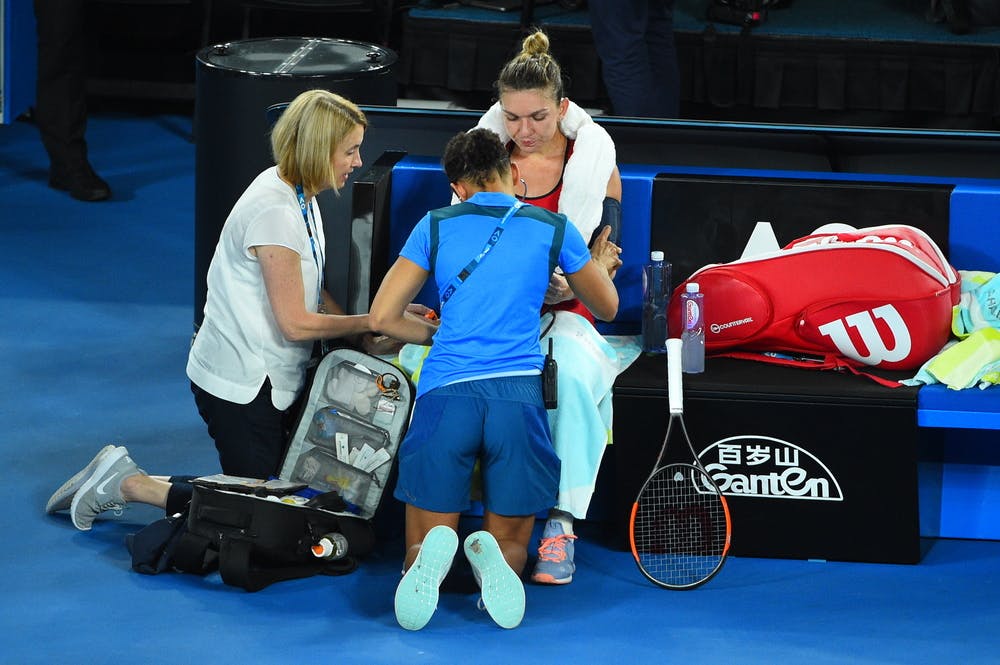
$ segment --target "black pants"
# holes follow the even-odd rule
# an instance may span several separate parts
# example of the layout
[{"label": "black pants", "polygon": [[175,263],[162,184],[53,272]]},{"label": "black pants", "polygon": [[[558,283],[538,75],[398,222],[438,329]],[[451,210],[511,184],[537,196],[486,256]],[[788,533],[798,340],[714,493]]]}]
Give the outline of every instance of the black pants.
[{"label": "black pants", "polygon": [[267,379],[256,397],[246,405],[237,404],[214,396],[192,383],[191,387],[199,413],[208,427],[208,432],[215,443],[223,473],[230,475],[266,479],[277,475],[286,450],[296,406],[283,411],[274,407],[271,401],[271,383]]},{"label": "black pants", "polygon": [[165,508],[165,514],[169,516],[182,512],[190,502],[193,494],[193,487],[190,482],[197,476],[184,475],[186,476],[171,476],[169,479],[171,486],[168,492]]},{"label": "black pants", "polygon": [[37,29],[38,60],[36,88],[35,118],[42,140],[53,168],[63,170],[77,170],[87,158],[87,150],[84,138],[87,118],[86,95],[87,57],[88,53],[85,0],[34,0]]},{"label": "black pants", "polygon": [[[229,475],[265,479],[277,476],[286,451],[294,416],[298,411],[298,401],[285,411],[277,410],[271,402],[271,384],[267,379],[256,398],[247,405],[236,404],[214,396],[192,383],[191,388],[199,413],[206,424],[218,451],[222,472]],[[171,515],[181,511],[191,498],[193,490],[190,481],[197,476],[172,476],[165,509],[166,514]]]},{"label": "black pants", "polygon": [[673,118],[678,116],[679,98],[679,74],[673,28],[673,0],[589,0],[589,6],[595,47],[601,60],[604,83],[611,100],[614,114],[620,116]]}]

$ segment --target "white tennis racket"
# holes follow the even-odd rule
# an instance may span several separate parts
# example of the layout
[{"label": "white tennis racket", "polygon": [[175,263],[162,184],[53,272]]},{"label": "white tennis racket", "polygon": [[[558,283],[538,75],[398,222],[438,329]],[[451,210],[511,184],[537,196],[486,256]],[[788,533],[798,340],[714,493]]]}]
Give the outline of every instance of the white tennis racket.
[{"label": "white tennis racket", "polygon": [[[722,568],[730,548],[731,522],[726,499],[701,463],[689,437],[683,417],[683,393],[681,363],[681,339],[668,339],[667,344],[669,421],[666,435],[653,469],[634,502],[630,519],[629,532],[632,553],[642,574],[656,585],[670,589],[692,589],[707,582]],[[672,446],[671,437],[682,438],[692,458],[692,463],[665,463],[667,452]]]}]

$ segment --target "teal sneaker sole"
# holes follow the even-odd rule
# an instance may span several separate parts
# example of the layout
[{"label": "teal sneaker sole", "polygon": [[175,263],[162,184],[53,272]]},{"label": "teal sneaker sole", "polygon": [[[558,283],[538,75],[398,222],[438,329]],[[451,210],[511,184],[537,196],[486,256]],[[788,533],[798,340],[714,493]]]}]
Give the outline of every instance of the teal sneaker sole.
[{"label": "teal sneaker sole", "polygon": [[482,591],[482,601],[487,611],[496,623],[503,628],[511,629],[519,625],[523,618],[525,610],[525,593],[523,584],[520,578],[508,565],[494,537],[486,531],[476,531],[465,539],[464,550],[467,558],[474,569]]},{"label": "teal sneaker sole", "polygon": [[451,567],[458,545],[458,537],[455,531],[445,526],[438,526],[431,529],[423,540],[418,556],[401,580],[396,590],[394,602],[396,619],[400,626],[408,630],[420,630],[430,621],[437,607],[439,598],[439,587]]}]

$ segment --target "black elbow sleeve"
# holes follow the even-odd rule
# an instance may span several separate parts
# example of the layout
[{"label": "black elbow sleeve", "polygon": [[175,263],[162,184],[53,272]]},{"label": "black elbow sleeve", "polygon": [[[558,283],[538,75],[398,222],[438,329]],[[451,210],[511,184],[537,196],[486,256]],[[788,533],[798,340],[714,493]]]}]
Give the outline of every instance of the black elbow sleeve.
[{"label": "black elbow sleeve", "polygon": [[620,246],[621,230],[621,205],[619,201],[609,197],[605,197],[603,201],[603,207],[601,221],[599,225],[590,238],[588,245],[592,245],[594,241],[601,232],[604,226],[611,226],[611,231],[608,240],[612,243]]}]

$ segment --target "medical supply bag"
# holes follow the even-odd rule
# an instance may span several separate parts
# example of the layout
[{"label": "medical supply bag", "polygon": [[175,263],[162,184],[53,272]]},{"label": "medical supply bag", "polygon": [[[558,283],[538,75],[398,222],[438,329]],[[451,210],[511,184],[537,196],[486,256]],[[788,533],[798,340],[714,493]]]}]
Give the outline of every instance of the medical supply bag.
[{"label": "medical supply bag", "polygon": [[[414,390],[406,375],[389,361],[347,348],[329,351],[314,368],[278,479],[267,480],[233,477],[220,474],[193,479],[193,495],[186,517],[167,517],[132,537],[133,569],[152,575],[170,569],[204,575],[218,568],[225,583],[254,592],[278,581],[320,574],[337,575],[352,572],[375,545],[374,519],[393,472],[396,453],[409,422]],[[142,543],[141,553],[134,544]]]},{"label": "medical supply bag", "polygon": [[318,492],[333,492],[342,498],[349,512],[369,521],[374,517],[390,479],[397,451],[409,422],[413,404],[413,387],[404,373],[389,361],[351,349],[336,349],[325,356],[317,367],[297,426],[293,432],[280,474],[283,480],[301,483]]}]

